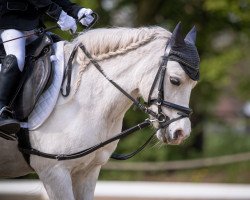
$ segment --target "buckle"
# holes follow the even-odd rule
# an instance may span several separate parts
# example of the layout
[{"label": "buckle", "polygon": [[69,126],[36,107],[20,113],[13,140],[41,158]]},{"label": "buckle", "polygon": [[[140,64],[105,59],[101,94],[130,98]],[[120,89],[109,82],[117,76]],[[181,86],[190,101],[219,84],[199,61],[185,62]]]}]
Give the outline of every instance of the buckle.
[{"label": "buckle", "polygon": [[165,123],[167,120],[168,119],[170,118],[165,115],[166,114],[161,113],[159,115],[158,113],[157,119],[159,123]]},{"label": "buckle", "polygon": [[162,100],[158,100],[157,98],[156,103],[156,105],[159,106],[163,105],[162,104]]},{"label": "buckle", "polygon": [[5,112],[6,112],[12,115],[13,113],[12,109],[9,107],[8,106],[4,106],[0,111],[0,115],[1,115]]}]

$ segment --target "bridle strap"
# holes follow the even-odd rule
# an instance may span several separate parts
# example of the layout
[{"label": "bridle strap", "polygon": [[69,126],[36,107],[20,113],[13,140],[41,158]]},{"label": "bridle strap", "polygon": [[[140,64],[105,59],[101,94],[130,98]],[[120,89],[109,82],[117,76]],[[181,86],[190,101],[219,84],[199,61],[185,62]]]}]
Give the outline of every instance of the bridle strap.
[{"label": "bridle strap", "polygon": [[157,104],[155,105],[160,104],[162,106],[169,108],[174,109],[186,114],[186,115],[190,116],[192,113],[192,109],[182,106],[181,106],[177,104],[172,103],[167,101],[162,100],[159,104],[159,101],[156,99],[152,99],[154,100],[151,100],[150,104]]},{"label": "bridle strap", "polygon": [[161,68],[160,66],[155,77],[152,85],[148,96],[148,101],[146,102],[149,107],[149,103],[151,102],[151,97],[156,85],[157,81],[158,81],[161,70]]},{"label": "bridle strap", "polygon": [[158,114],[161,113],[162,113],[162,111],[161,100],[164,99],[164,79],[166,71],[166,67],[162,66],[164,67],[161,67],[161,72],[159,78],[160,78],[158,88],[158,95],[157,100]]},{"label": "bridle strap", "polygon": [[167,65],[167,61],[169,60],[167,60],[165,55],[161,58],[163,59],[161,64],[154,79],[153,83],[150,89],[150,91],[148,97],[147,105],[149,106],[149,104],[151,101],[151,97],[156,86],[157,82],[159,79],[160,74],[162,69],[162,67]]}]

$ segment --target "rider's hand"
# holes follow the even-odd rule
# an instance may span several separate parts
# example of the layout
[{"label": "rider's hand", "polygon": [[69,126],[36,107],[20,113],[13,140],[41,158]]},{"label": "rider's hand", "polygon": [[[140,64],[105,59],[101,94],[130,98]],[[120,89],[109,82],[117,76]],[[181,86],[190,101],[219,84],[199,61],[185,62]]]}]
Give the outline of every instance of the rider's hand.
[{"label": "rider's hand", "polygon": [[83,8],[79,10],[78,13],[78,19],[82,19],[80,21],[81,24],[85,26],[89,26],[94,20],[94,18],[91,14],[94,12],[90,9]]},{"label": "rider's hand", "polygon": [[73,32],[74,33],[76,32],[77,28],[76,22],[74,18],[68,15],[63,11],[62,10],[58,21],[57,22],[57,23],[60,27],[61,30],[65,31],[69,30]]}]

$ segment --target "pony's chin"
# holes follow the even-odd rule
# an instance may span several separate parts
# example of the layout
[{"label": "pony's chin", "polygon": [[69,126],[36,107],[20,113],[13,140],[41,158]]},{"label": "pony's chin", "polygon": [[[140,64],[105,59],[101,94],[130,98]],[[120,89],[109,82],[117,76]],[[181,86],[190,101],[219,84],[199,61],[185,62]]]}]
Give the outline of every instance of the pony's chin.
[{"label": "pony's chin", "polygon": [[170,145],[177,145],[181,144],[183,140],[179,139],[171,139],[170,135],[170,131],[169,133],[168,129],[161,129],[157,131],[156,135],[159,140],[164,143]]}]

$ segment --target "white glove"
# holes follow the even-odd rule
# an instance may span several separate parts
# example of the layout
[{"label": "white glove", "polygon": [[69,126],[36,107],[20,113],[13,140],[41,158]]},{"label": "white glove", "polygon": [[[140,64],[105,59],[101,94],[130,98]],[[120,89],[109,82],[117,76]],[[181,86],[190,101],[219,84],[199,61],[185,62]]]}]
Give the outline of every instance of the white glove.
[{"label": "white glove", "polygon": [[70,30],[74,33],[76,32],[77,28],[76,22],[74,18],[68,15],[62,10],[58,21],[57,23],[60,27],[62,31],[65,31]]},{"label": "white glove", "polygon": [[[82,25],[87,26],[88,26],[93,22],[94,18],[91,14],[94,12],[90,9],[83,8],[79,10],[78,13],[78,19],[81,19],[80,22]],[[81,17],[86,16],[83,18]]]}]

